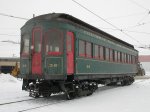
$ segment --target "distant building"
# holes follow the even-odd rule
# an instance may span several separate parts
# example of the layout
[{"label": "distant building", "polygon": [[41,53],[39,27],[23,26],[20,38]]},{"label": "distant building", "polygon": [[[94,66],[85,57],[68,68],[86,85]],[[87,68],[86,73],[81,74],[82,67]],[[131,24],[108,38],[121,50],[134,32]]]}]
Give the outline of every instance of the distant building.
[{"label": "distant building", "polygon": [[10,58],[0,57],[0,73],[11,73],[12,70],[16,64],[17,62],[19,66],[20,64],[19,65],[20,62],[20,58]]},{"label": "distant building", "polygon": [[150,72],[150,55],[140,55],[139,58],[139,60],[143,66],[143,68],[144,68],[146,72]]}]

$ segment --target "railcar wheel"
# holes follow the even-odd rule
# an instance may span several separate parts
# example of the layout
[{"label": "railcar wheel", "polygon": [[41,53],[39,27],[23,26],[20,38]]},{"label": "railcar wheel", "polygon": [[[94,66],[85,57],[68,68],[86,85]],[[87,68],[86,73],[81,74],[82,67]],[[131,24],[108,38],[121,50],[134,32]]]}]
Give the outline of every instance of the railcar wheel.
[{"label": "railcar wheel", "polygon": [[68,100],[70,100],[74,99],[76,95],[74,94],[76,93],[72,92],[70,93],[66,93],[66,96]]},{"label": "railcar wheel", "polygon": [[91,91],[86,95],[89,96],[93,94],[93,91]]},{"label": "railcar wheel", "polygon": [[42,96],[46,98],[46,97],[50,97],[51,95],[51,93],[42,93]]}]

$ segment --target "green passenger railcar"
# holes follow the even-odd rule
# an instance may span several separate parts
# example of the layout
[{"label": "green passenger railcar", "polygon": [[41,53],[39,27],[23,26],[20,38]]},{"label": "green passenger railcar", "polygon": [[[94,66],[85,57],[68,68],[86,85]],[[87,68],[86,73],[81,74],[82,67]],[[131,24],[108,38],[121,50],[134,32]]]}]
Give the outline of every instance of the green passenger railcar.
[{"label": "green passenger railcar", "polygon": [[41,95],[46,96],[50,96],[51,93],[65,92],[68,99],[69,99],[77,95],[88,95],[93,93],[97,88],[97,84],[114,85],[130,85],[134,80],[134,76],[137,72],[138,52],[133,46],[125,42],[90,25],[76,18],[66,14],[53,13],[49,14],[43,15],[33,18],[26,23],[21,29],[21,36],[20,73],[19,77],[23,78],[23,89],[30,90],[30,95],[36,97]]}]

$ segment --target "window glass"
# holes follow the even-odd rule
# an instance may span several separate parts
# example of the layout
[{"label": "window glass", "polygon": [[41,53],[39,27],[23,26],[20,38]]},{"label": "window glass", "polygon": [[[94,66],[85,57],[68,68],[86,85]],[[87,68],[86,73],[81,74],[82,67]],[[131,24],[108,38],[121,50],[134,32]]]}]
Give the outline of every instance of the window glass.
[{"label": "window glass", "polygon": [[22,54],[24,54],[28,55],[29,53],[29,35],[26,34],[22,36],[22,52],[21,50]]},{"label": "window glass", "polygon": [[117,58],[118,54],[117,56],[117,51],[115,51],[115,62],[117,62]]},{"label": "window glass", "polygon": [[120,62],[120,52],[118,52],[118,62]]},{"label": "window glass", "polygon": [[37,53],[41,52],[41,31],[39,30],[35,30],[34,33],[34,51]]},{"label": "window glass", "polygon": [[122,62],[122,52],[120,52],[120,62]]},{"label": "window glass", "polygon": [[46,53],[49,54],[62,54],[63,50],[63,32],[60,30],[49,30],[46,34],[46,41],[45,39],[46,43],[45,41],[46,45]]},{"label": "window glass", "polygon": [[113,61],[115,61],[115,50],[113,50]]},{"label": "window glass", "polygon": [[99,46],[97,45],[94,46],[94,52],[95,50],[94,54],[94,58],[99,58]]},{"label": "window glass", "polygon": [[99,46],[100,59],[103,60],[104,60],[104,47],[103,46]]},{"label": "window glass", "polygon": [[126,54],[126,63],[130,62],[128,60],[128,57],[129,59],[128,54]]},{"label": "window glass", "polygon": [[110,49],[110,61],[113,61],[113,51],[114,50]]},{"label": "window glass", "polygon": [[124,54],[124,62],[127,63],[127,56],[128,55]]},{"label": "window glass", "polygon": [[72,50],[72,43],[71,38],[73,38],[69,35],[67,35],[67,50],[68,52]]},{"label": "window glass", "polygon": [[131,65],[131,55],[129,55],[129,62]]},{"label": "window glass", "polygon": [[125,63],[124,62],[124,53],[122,53],[122,58],[121,62]]},{"label": "window glass", "polygon": [[79,40],[79,56],[85,56],[85,41]]},{"label": "window glass", "polygon": [[105,58],[108,62],[109,60],[109,48],[104,49],[106,50],[105,53]]},{"label": "window glass", "polygon": [[87,57],[91,58],[92,56],[92,44],[88,42],[86,42],[86,57]]}]

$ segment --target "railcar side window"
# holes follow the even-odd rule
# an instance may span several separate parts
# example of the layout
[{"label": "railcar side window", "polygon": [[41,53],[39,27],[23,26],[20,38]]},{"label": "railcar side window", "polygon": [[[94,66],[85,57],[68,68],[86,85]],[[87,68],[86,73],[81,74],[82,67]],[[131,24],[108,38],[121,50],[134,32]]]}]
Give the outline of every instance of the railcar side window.
[{"label": "railcar side window", "polygon": [[126,54],[126,63],[128,63],[128,54]]},{"label": "railcar side window", "polygon": [[131,55],[129,55],[129,64],[131,64]]},{"label": "railcar side window", "polygon": [[92,44],[88,42],[86,42],[86,57],[91,58],[92,58]]},{"label": "railcar side window", "polygon": [[80,56],[84,57],[85,55],[85,41],[79,40],[79,56]]},{"label": "railcar side window", "polygon": [[29,35],[26,34],[22,36],[22,43],[21,46],[22,44],[21,49],[21,54],[24,55],[29,55]]},{"label": "railcar side window", "polygon": [[118,52],[118,62],[120,62],[120,52]]},{"label": "railcar side window", "polygon": [[135,64],[135,56],[132,56],[132,64]]},{"label": "railcar side window", "polygon": [[109,48],[105,48],[105,58],[108,62],[109,60]]},{"label": "railcar side window", "polygon": [[122,55],[121,62],[124,63],[124,53],[122,53]]},{"label": "railcar side window", "polygon": [[115,50],[113,50],[113,60],[115,63]]},{"label": "railcar side window", "polygon": [[127,60],[126,62],[127,58],[125,52],[124,55],[124,63],[127,63]]},{"label": "railcar side window", "polygon": [[115,54],[114,60],[115,58],[115,62],[117,62],[118,54],[117,56],[117,51],[116,50],[114,56]]},{"label": "railcar side window", "polygon": [[110,49],[110,60],[112,63],[113,59],[113,51],[114,50]]},{"label": "railcar side window", "polygon": [[54,29],[52,29],[47,32],[46,33],[45,43],[46,47],[45,45],[46,49],[46,54],[53,55],[58,55],[62,54],[63,50],[63,31],[56,29],[58,30]]},{"label": "railcar side window", "polygon": [[99,55],[101,60],[104,60],[104,47],[103,46],[99,46],[99,52],[100,54]]},{"label": "railcar side window", "polygon": [[94,52],[95,50],[94,54],[94,58],[99,59],[99,46],[97,45],[94,46]]}]

